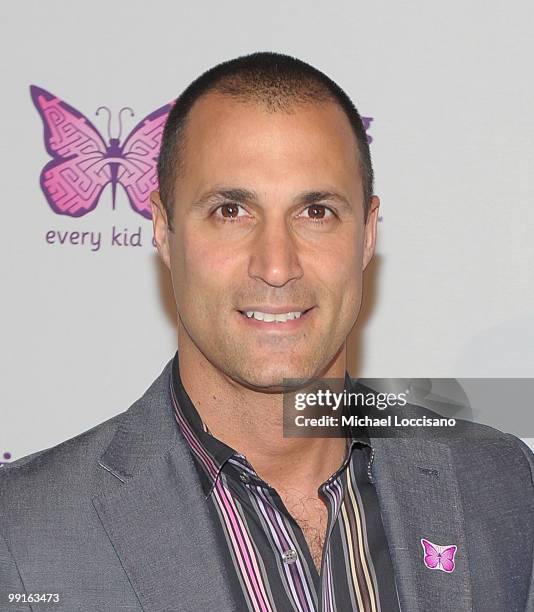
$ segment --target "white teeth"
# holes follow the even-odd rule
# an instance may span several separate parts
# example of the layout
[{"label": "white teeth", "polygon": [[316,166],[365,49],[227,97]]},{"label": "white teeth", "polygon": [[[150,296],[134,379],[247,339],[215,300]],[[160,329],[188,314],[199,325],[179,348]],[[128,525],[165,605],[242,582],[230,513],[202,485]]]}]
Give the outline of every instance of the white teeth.
[{"label": "white teeth", "polygon": [[246,311],[245,313],[248,318],[254,318],[261,321],[268,322],[286,322],[286,321],[300,318],[302,314],[300,311],[277,314],[269,313],[264,313],[260,311]]}]

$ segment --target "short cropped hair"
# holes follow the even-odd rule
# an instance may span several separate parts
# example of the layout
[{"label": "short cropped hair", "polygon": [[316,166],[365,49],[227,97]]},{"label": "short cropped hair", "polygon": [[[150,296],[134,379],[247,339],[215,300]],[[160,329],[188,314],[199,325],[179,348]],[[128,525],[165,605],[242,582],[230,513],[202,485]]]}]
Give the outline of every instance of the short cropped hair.
[{"label": "short cropped hair", "polygon": [[257,52],[219,63],[196,78],[178,97],[169,114],[164,129],[157,167],[160,196],[167,215],[168,228],[173,232],[173,205],[175,197],[175,185],[184,168],[185,160],[185,129],[189,113],[195,102],[202,96],[212,92],[232,97],[239,101],[256,102],[270,112],[288,111],[300,105],[315,104],[330,101],[338,104],[346,114],[356,138],[363,186],[364,203],[364,216],[366,220],[373,192],[374,176],[366,131],[360,115],[348,95],[332,80],[318,69],[292,56],[273,52]]}]

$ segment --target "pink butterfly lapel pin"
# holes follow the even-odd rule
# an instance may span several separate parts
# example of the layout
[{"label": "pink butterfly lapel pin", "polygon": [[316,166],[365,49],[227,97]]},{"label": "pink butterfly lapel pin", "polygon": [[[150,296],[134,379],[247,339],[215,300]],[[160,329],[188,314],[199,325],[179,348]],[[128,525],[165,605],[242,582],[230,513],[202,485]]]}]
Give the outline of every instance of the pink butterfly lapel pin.
[{"label": "pink butterfly lapel pin", "polygon": [[[41,174],[41,187],[51,208],[57,213],[74,217],[85,215],[96,207],[102,191],[107,184],[111,184],[113,209],[115,205],[116,185],[120,184],[125,190],[132,209],[146,218],[151,219],[149,196],[150,191],[157,188],[157,171],[156,167],[165,121],[173,103],[163,106],[141,120],[125,139],[121,142],[121,113],[126,110],[133,114],[132,109],[124,108],[119,114],[119,133],[116,138],[112,138],[108,119],[108,144],[88,118],[71,106],[45,90],[33,85],[30,89],[33,101],[43,121],[45,146],[52,159],[44,168]],[[97,115],[101,109],[107,110],[111,119],[111,111],[105,107],[99,107]]]},{"label": "pink butterfly lapel pin", "polygon": [[425,566],[429,569],[435,570],[433,569],[441,570],[447,573],[453,572],[455,568],[455,560],[454,560],[457,549],[457,545],[448,545],[442,546],[434,544],[426,539],[422,538],[421,543],[424,553],[423,558]]}]

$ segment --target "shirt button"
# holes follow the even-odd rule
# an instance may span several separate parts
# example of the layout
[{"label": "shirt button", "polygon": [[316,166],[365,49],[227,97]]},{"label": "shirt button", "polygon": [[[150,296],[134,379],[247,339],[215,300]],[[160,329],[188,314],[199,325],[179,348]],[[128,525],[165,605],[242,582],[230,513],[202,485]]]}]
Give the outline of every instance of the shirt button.
[{"label": "shirt button", "polygon": [[284,563],[288,564],[293,563],[296,561],[297,557],[297,553],[294,549],[289,549],[282,554],[282,559]]},{"label": "shirt button", "polygon": [[241,472],[240,475],[240,480],[245,483],[249,483],[250,481],[250,476],[245,472]]}]

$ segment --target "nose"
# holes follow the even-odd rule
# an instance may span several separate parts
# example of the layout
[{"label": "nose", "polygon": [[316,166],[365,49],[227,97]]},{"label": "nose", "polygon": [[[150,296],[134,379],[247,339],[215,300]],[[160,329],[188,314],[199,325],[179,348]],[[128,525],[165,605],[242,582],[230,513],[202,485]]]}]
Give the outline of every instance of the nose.
[{"label": "nose", "polygon": [[259,279],[272,286],[281,287],[290,281],[299,278],[304,274],[299,261],[295,239],[287,225],[285,219],[272,219],[265,221],[255,237],[249,263],[249,275],[253,278]]}]

